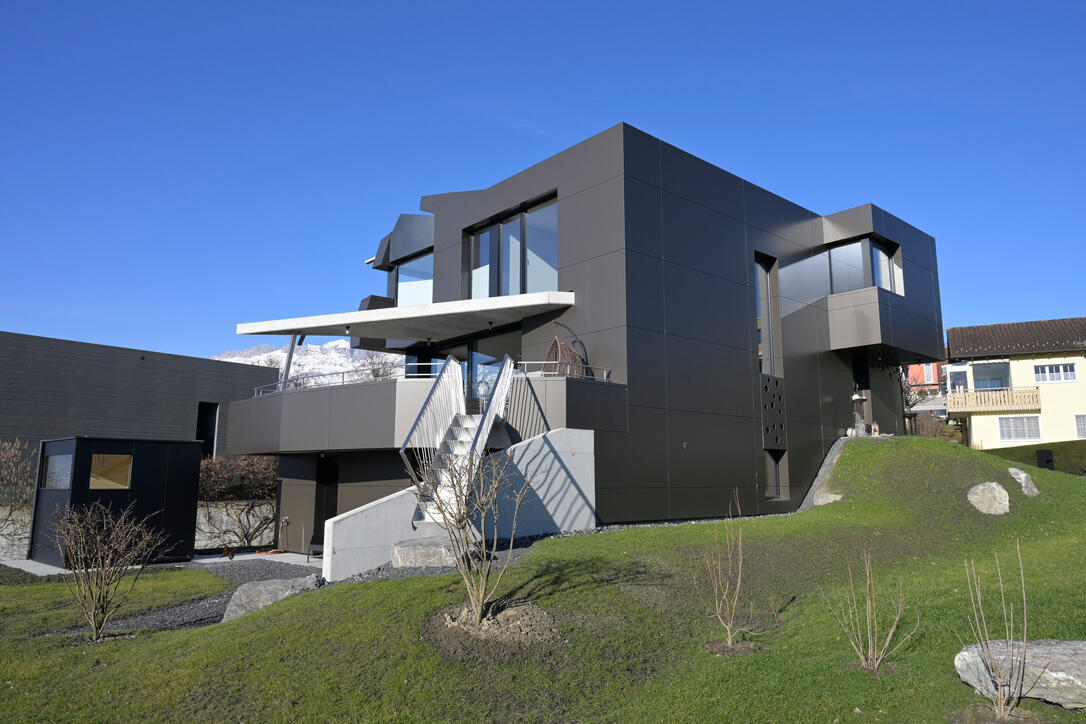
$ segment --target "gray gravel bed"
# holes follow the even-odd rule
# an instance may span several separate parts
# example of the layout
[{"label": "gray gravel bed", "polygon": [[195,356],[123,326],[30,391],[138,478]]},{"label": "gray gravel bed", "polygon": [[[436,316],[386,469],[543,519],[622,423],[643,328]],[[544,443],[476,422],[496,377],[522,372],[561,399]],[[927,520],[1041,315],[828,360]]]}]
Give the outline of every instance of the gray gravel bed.
[{"label": "gray gravel bed", "polygon": [[[235,586],[230,591],[191,601],[171,607],[142,613],[137,615],[111,620],[106,626],[106,631],[131,630],[161,630],[210,625],[221,621],[234,589],[241,584],[258,581],[304,577],[314,572],[314,568],[268,560],[254,560],[250,559],[208,564],[190,563],[179,564],[174,568],[190,568],[208,571],[231,581]],[[90,627],[84,626],[55,632],[54,634],[86,633]]]}]

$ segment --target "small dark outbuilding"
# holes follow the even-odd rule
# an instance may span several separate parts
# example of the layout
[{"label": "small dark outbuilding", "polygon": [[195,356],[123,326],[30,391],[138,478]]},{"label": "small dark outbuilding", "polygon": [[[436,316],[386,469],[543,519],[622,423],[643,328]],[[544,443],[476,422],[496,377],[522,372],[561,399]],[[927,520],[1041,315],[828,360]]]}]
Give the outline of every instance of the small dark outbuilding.
[{"label": "small dark outbuilding", "polygon": [[141,518],[150,516],[147,524],[168,534],[168,544],[158,561],[190,560],[194,550],[200,464],[202,445],[200,441],[169,441],[75,437],[42,442],[39,458],[37,492],[31,531],[30,558],[43,563],[64,566],[53,537],[57,510],[99,502],[119,512],[131,504],[135,514]]}]

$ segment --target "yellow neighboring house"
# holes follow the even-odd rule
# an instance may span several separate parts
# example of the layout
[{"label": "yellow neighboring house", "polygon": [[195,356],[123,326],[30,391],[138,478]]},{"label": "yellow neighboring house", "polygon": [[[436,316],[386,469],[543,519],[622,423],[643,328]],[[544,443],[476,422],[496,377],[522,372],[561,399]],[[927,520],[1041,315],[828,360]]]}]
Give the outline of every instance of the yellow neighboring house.
[{"label": "yellow neighboring house", "polygon": [[1055,442],[1086,438],[1086,317],[954,328],[947,329],[949,364],[945,367],[948,417],[963,420],[965,439],[972,448],[985,449]]}]

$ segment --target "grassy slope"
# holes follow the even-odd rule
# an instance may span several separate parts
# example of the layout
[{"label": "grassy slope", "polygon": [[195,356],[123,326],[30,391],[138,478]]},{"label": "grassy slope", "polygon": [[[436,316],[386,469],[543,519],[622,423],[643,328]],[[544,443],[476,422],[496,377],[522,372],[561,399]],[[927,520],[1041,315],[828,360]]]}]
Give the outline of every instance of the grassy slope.
[{"label": "grassy slope", "polygon": [[[555,614],[569,645],[507,663],[445,662],[418,633],[427,616],[461,597],[452,577],[345,585],[297,596],[241,619],[208,628],[158,633],[75,648],[60,640],[4,636],[8,654],[0,660],[0,707],[17,719],[102,719],[123,711],[131,718],[161,718],[301,720],[327,718],[430,720],[434,719],[831,721],[860,708],[866,717],[888,721],[945,721],[945,714],[980,701],[955,675],[951,659],[960,647],[955,632],[967,632],[963,556],[976,556],[982,573],[991,572],[993,550],[1009,564],[1016,538],[1022,539],[1031,609],[1031,637],[1086,638],[1086,610],[1082,609],[1086,486],[1070,475],[1030,469],[1044,496],[1026,500],[998,458],[945,442],[910,437],[889,442],[861,441],[848,446],[829,485],[847,500],[800,515],[751,520],[745,524],[749,593],[757,610],[784,606],[779,625],[761,640],[764,652],[740,658],[715,658],[704,652],[704,642],[721,636],[691,592],[689,573],[696,550],[714,535],[718,523],[644,529],[541,542],[506,578],[514,595],[530,598]],[[878,678],[844,668],[852,656],[817,595],[819,585],[834,586],[844,579],[844,559],[869,543],[874,549],[880,585],[888,589],[901,580],[923,620],[917,639],[895,659],[907,672]],[[964,493],[973,483],[999,480],[1011,494],[1012,516],[985,517],[967,505]],[[1027,705],[1053,719],[1081,721],[1081,717],[1040,703]],[[54,697],[56,671],[64,672],[66,697]]]}]

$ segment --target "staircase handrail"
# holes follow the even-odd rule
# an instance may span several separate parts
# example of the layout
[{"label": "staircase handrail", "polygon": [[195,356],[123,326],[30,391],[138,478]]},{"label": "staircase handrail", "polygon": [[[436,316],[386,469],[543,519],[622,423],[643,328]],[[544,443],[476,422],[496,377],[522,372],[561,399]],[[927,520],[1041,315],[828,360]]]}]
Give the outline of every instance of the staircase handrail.
[{"label": "staircase handrail", "polygon": [[479,425],[475,433],[470,451],[473,460],[483,455],[485,451],[485,445],[496,417],[504,412],[513,377],[516,371],[516,364],[506,354],[486,405]]},{"label": "staircase handrail", "polygon": [[[450,354],[446,359],[433,385],[399,451],[409,474],[416,484],[421,484],[424,471],[432,465],[446,433],[457,415],[465,413],[463,378],[460,362]],[[406,451],[410,449],[414,458],[413,463]]]}]

